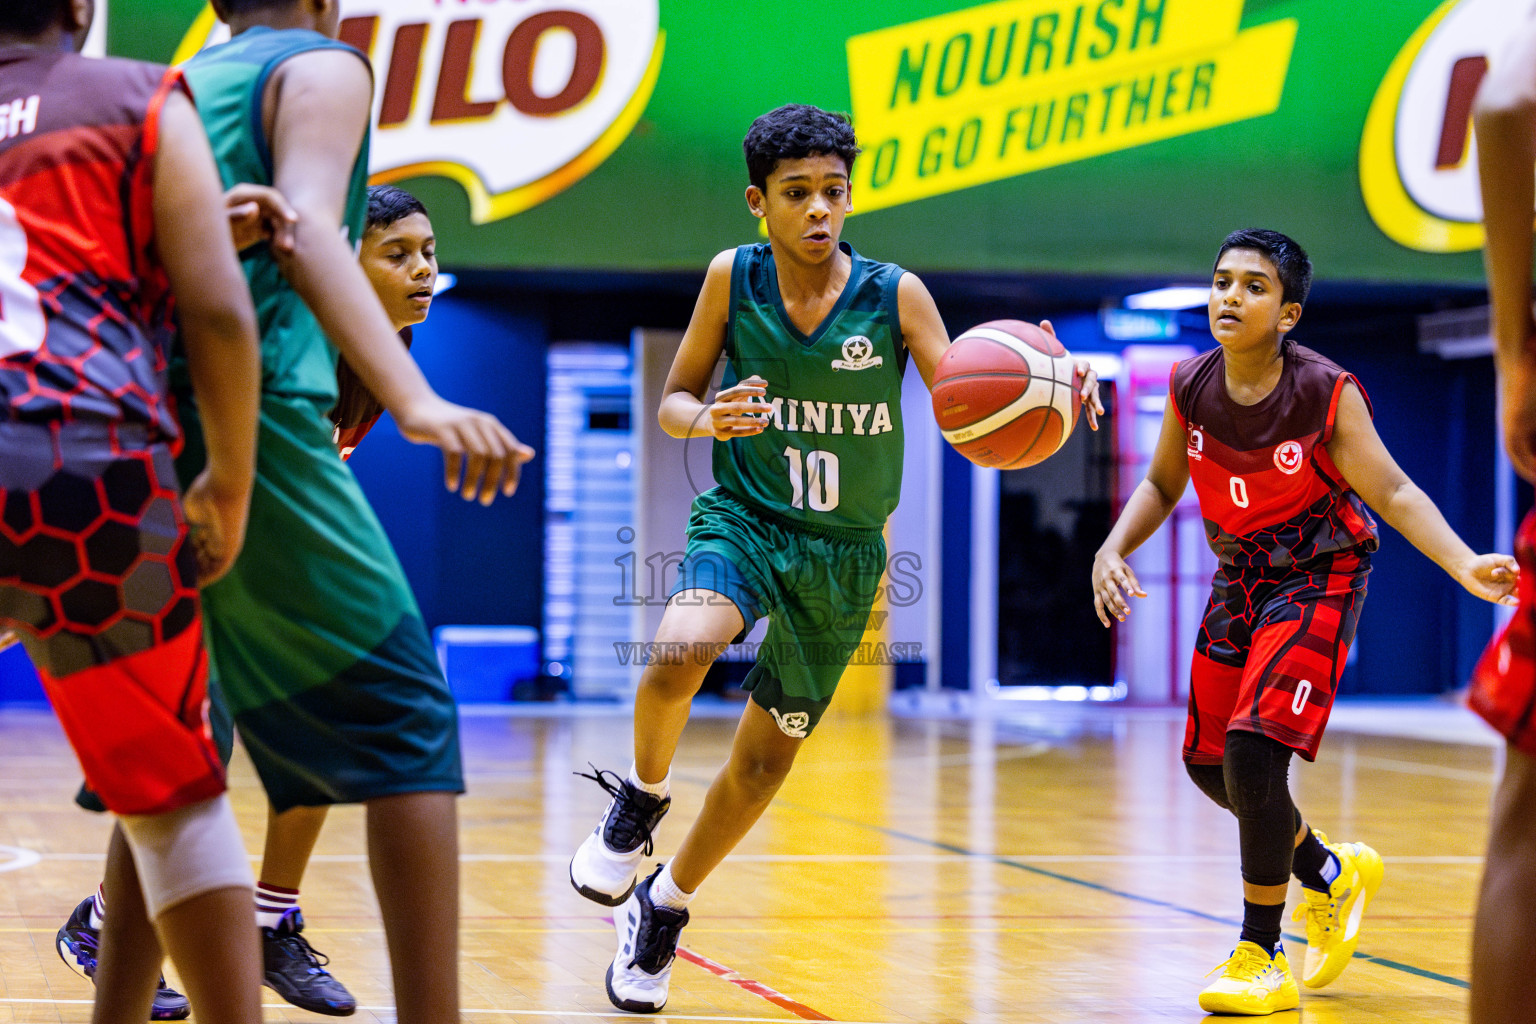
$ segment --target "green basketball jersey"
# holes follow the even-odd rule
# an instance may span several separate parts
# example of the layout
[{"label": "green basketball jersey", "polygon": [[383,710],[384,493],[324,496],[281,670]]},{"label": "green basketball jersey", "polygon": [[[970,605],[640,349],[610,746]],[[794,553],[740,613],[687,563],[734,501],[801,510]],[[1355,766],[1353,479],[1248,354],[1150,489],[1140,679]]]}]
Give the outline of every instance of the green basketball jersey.
[{"label": "green basketball jersey", "polygon": [[[272,154],[263,130],[262,97],[270,76],[282,62],[307,51],[330,48],[346,49],[367,63],[362,53],[315,32],[254,27],[225,43],[200,52],[185,65],[184,71],[209,138],[226,189],[240,182],[273,185]],[[328,409],[337,401],[336,354],[307,306],[285,279],[265,244],[247,249],[242,258],[256,308],[261,339],[264,392],[312,398]],[[366,134],[351,176],[344,226],[350,244],[358,245],[366,221],[368,144]]]},{"label": "green basketball jersey", "polygon": [[812,527],[880,529],[898,503],[903,466],[902,375],[907,360],[898,317],[897,288],[902,268],[865,259],[842,242],[853,263],[849,278],[833,309],[809,337],[795,327],[785,309],[769,243],[738,247],[732,271],[730,313],[725,342],[727,362],[722,389],[754,374],[766,380],[769,424],[762,434],[714,442],[713,470],[718,486],[747,504]]}]

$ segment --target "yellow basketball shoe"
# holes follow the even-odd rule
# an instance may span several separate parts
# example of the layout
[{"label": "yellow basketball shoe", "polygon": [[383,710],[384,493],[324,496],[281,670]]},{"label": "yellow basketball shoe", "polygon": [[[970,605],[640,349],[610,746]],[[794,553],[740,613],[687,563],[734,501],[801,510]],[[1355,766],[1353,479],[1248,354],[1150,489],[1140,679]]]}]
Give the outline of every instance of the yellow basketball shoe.
[{"label": "yellow basketball shoe", "polygon": [[1257,944],[1249,941],[1240,941],[1227,961],[1213,969],[1210,973],[1221,972],[1221,976],[1201,992],[1198,1000],[1200,1008],[1209,1013],[1261,1016],[1296,1008],[1299,1004],[1299,990],[1282,948],[1277,945],[1273,957]]},{"label": "yellow basketball shoe", "polygon": [[1340,870],[1326,894],[1303,886],[1304,902],[1292,913],[1295,921],[1305,916],[1308,947],[1304,960],[1303,983],[1310,988],[1320,988],[1334,981],[1350,962],[1358,943],[1361,920],[1365,909],[1382,883],[1385,868],[1382,859],[1374,849],[1362,843],[1329,844],[1323,832],[1313,829],[1316,836],[1338,860]]}]

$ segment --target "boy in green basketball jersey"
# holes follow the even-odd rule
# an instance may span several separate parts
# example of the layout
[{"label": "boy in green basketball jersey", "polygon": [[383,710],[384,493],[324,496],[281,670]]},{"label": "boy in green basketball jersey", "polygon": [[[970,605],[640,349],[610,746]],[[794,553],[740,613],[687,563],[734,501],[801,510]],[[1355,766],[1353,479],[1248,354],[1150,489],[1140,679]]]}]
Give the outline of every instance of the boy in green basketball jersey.
[{"label": "boy in green basketball jersey", "polygon": [[[682,653],[648,663],[636,694],[633,765],[627,778],[606,770],[592,775],[614,799],[570,863],[571,883],[586,897],[614,907],[619,948],[605,978],[610,1001],[622,1010],[651,1013],[662,1009],[686,909],[697,888],[752,827],[784,781],[800,746],[820,719],[863,634],[886,559],[882,528],[898,501],[903,453],[901,378],[909,354],[927,384],[949,340],[931,296],[916,277],[893,265],[869,261],[838,240],[850,203],[849,173],[858,148],[848,119],[813,107],[789,104],[757,118],[743,142],[751,183],[745,194],[753,215],[766,222],[769,242],[723,252],[711,262],[694,313],[670,373],[658,416],[673,437],[713,436],[715,487],[696,498],[687,528],[688,548],[656,637],[656,650]],[[669,768],[694,697],[715,654],[766,614],[771,621],[757,661],[743,685],[752,692],[728,758],[674,859],[637,885],[638,867],[669,804]],[[1076,367],[1091,427],[1100,411],[1095,373],[1082,361]],[[722,387],[711,403],[704,398],[721,351],[728,357]]]}]

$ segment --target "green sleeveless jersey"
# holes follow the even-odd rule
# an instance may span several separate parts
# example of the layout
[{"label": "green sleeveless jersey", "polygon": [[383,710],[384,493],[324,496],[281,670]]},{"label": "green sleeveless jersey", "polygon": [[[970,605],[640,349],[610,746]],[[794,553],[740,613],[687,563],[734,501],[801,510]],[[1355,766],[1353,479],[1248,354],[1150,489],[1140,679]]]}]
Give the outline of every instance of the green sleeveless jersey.
[{"label": "green sleeveless jersey", "polygon": [[[272,153],[263,129],[262,96],[271,74],[285,61],[304,52],[329,48],[345,49],[367,62],[360,52],[312,31],[253,27],[227,42],[200,52],[185,65],[184,72],[206,130],[226,189],[239,182],[273,185]],[[257,312],[261,341],[264,392],[313,398],[327,410],[337,401],[336,354],[307,306],[284,278],[265,243],[246,250],[242,259]],[[368,143],[366,134],[351,176],[344,226],[350,244],[359,244],[366,220]]]},{"label": "green sleeveless jersey", "polygon": [[729,320],[725,340],[727,361],[722,390],[754,374],[767,380],[768,427],[758,435],[713,443],[713,473],[719,487],[744,503],[811,528],[880,529],[898,503],[903,466],[902,375],[907,360],[898,317],[897,290],[902,268],[864,259],[845,243],[840,244],[853,261],[849,278],[833,309],[809,337],[795,327],[785,309],[769,243],[739,246],[733,263]]}]

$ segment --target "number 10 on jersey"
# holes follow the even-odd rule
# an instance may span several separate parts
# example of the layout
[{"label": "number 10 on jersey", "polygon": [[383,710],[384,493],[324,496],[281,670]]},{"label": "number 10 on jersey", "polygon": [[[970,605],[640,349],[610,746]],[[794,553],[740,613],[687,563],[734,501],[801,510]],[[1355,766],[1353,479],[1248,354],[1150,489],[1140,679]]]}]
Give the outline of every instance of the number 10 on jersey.
[{"label": "number 10 on jersey", "polygon": [[839,460],[835,453],[821,450],[802,451],[790,445],[783,453],[788,462],[788,470],[791,492],[790,507],[797,509],[808,508],[813,511],[826,512],[834,510],[839,502]]}]

